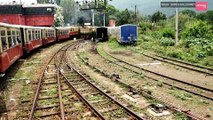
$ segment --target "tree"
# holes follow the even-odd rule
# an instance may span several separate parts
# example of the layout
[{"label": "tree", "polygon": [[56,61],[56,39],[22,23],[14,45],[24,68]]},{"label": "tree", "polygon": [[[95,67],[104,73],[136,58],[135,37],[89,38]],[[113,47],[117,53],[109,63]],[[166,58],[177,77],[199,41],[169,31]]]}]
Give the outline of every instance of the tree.
[{"label": "tree", "polygon": [[206,21],[197,20],[199,21],[196,21],[191,25],[185,29],[183,34],[185,38],[191,37],[198,38],[204,38],[212,40],[213,37],[212,32],[213,34],[212,27],[213,26],[209,25]]},{"label": "tree", "polygon": [[206,18],[209,23],[213,25],[213,10],[209,11],[207,11],[206,14]]},{"label": "tree", "polygon": [[48,0],[37,0],[37,3],[43,4],[46,3],[50,3],[50,1]]},{"label": "tree", "polygon": [[192,10],[184,10],[180,12],[181,14],[190,16],[191,17],[195,17],[196,16],[196,12]]},{"label": "tree", "polygon": [[151,20],[152,22],[156,22],[155,23],[160,21],[161,20],[166,20],[166,15],[163,13],[159,11],[158,11],[152,15]]},{"label": "tree", "polygon": [[59,5],[56,9],[55,15],[54,16],[55,26],[63,26],[64,24],[64,18],[62,14],[63,10],[61,6],[60,8]]},{"label": "tree", "polygon": [[118,8],[117,10],[113,5],[109,5],[107,6],[106,15],[106,24],[108,27],[109,21],[109,20],[113,18],[114,19],[116,19],[116,16],[119,12]]},{"label": "tree", "polygon": [[201,14],[197,14],[196,17],[198,20],[202,20],[202,21],[206,19],[206,14],[204,13],[199,13]]},{"label": "tree", "polygon": [[78,20],[77,23],[82,26],[84,25],[84,20],[83,16],[79,17],[78,16]]},{"label": "tree", "polygon": [[129,22],[130,17],[130,13],[129,13],[128,9],[124,9],[126,10],[120,12],[120,13],[117,14],[117,22],[119,25],[128,24]]},{"label": "tree", "polygon": [[63,14],[65,23],[75,23],[75,19],[78,19],[74,17],[78,16],[77,15],[78,11],[77,6],[74,0],[61,0],[60,6],[63,8]]}]

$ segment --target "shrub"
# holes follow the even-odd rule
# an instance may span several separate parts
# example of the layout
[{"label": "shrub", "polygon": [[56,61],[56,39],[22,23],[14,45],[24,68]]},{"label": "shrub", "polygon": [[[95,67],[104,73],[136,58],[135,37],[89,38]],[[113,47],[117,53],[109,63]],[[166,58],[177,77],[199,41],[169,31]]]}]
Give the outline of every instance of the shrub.
[{"label": "shrub", "polygon": [[167,56],[171,57],[176,58],[182,59],[184,55],[184,52],[182,50],[173,48],[174,49],[167,49]]},{"label": "shrub", "polygon": [[194,24],[193,24],[189,26],[186,26],[188,27],[184,30],[183,31],[182,36],[183,34],[183,38],[190,38],[188,37],[201,38],[212,39],[213,37],[212,32],[213,34],[212,27],[212,26],[207,23],[208,22],[202,21],[198,20],[200,21],[195,21]]},{"label": "shrub", "polygon": [[162,37],[160,40],[160,44],[163,46],[174,46],[175,45],[175,41],[173,39],[169,38]]},{"label": "shrub", "polygon": [[174,39],[175,37],[175,30],[171,28],[164,28],[162,31],[162,36],[165,37]]},{"label": "shrub", "polygon": [[152,29],[152,24],[149,22],[140,22],[139,24],[139,28],[140,28],[142,33],[145,33],[145,31]]},{"label": "shrub", "polygon": [[213,54],[213,44],[212,40],[207,39],[203,38],[189,38],[191,39],[186,39],[185,42],[185,47],[188,48],[189,48],[191,54],[195,55],[199,58],[205,57],[208,56],[212,56]]},{"label": "shrub", "polygon": [[153,38],[160,39],[162,38],[162,36],[161,32],[157,31],[155,31],[151,33],[151,35]]}]

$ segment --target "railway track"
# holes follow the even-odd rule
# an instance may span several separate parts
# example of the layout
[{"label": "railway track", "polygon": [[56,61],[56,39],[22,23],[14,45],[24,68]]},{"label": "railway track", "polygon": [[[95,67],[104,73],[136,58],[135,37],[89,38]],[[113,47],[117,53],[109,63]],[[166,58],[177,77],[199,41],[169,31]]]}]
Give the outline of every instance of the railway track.
[{"label": "railway track", "polygon": [[160,61],[171,64],[172,65],[178,66],[186,69],[201,73],[209,75],[213,75],[213,69],[211,68],[198,65],[185,62],[183,62],[183,61],[170,58],[158,55],[150,55],[143,53],[143,55],[149,58],[153,58],[152,59]]},{"label": "railway track", "polygon": [[[74,119],[79,118],[77,119],[83,118],[82,116],[89,119],[91,118],[100,119],[94,114],[93,114],[83,102],[78,97],[66,83],[65,79],[61,76],[60,71],[61,70],[57,67],[61,64],[64,53],[68,48],[72,46],[74,47],[76,45],[74,44],[70,45],[66,45],[56,53],[50,60],[46,66],[42,74],[38,83],[38,85],[31,110],[29,117],[30,120],[35,119],[59,119],[63,120],[68,119]],[[74,106],[77,104],[79,106]]]},{"label": "railway track", "polygon": [[149,70],[138,66],[125,61],[115,57],[112,55],[108,53],[102,49],[103,52],[105,52],[105,56],[106,54],[109,58],[106,57],[102,55],[98,52],[100,56],[106,60],[107,60],[119,66],[129,70],[137,74],[142,74],[141,70],[142,71],[144,71],[145,75],[146,78],[151,79],[157,81],[161,80],[162,83],[167,85],[172,86],[185,91],[208,99],[213,100],[213,90],[211,89],[206,88],[202,86],[197,85],[190,83],[174,78],[168,76],[155,72]]},{"label": "railway track", "polygon": [[[70,47],[70,50],[74,50],[80,44],[67,46],[59,50],[51,59],[46,66],[44,70],[38,83],[38,85],[31,110],[29,118],[30,120],[35,119],[59,119],[63,120],[68,119],[84,119],[88,117],[88,119],[125,119],[138,120],[142,120],[143,118],[139,116],[117,101],[100,89],[95,85],[89,82],[88,78],[87,78],[78,70],[69,64],[65,61],[66,57],[66,52]],[[84,105],[80,109],[79,106],[75,107],[76,102],[78,104]]]},{"label": "railway track", "polygon": [[61,74],[66,80],[66,82],[75,92],[87,106],[89,106],[92,111],[94,111],[95,114],[101,118],[99,119],[123,119],[140,120],[144,119],[131,110],[127,108],[128,107],[119,102],[109,95],[104,91],[94,84],[90,82],[89,78],[86,77],[85,74],[75,68],[73,64],[67,64],[70,62],[68,62],[68,58],[65,58],[67,61],[63,61],[66,62],[59,68],[63,70],[63,72],[61,72]]},{"label": "railway track", "polygon": [[[124,86],[130,90],[128,91],[132,91],[135,94],[139,94],[146,97],[154,99],[159,101],[159,103],[163,103],[167,106],[172,110],[174,110],[180,112],[184,114],[191,119],[199,120],[203,120],[205,119],[201,117],[194,114],[189,110],[187,110],[183,108],[181,108],[175,105],[168,102],[162,100],[154,96],[153,96],[146,91],[144,90],[142,90],[138,88],[133,87],[132,84],[130,85],[124,82],[119,78],[115,78],[115,82],[119,83],[120,84],[122,85],[120,86]],[[79,59],[81,59],[85,64],[101,74],[110,79],[113,79],[111,78],[115,76],[111,74],[109,74],[105,71],[92,65],[85,59],[78,54]]]}]

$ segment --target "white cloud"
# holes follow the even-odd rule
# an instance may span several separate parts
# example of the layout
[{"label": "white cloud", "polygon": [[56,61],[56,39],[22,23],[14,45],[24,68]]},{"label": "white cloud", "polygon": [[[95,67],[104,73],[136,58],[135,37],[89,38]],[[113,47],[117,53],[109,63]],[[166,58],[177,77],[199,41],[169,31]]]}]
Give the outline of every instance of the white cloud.
[{"label": "white cloud", "polygon": [[22,2],[24,4],[28,4],[37,3],[37,0],[0,0],[0,4],[13,3],[11,2],[16,1],[18,3]]}]

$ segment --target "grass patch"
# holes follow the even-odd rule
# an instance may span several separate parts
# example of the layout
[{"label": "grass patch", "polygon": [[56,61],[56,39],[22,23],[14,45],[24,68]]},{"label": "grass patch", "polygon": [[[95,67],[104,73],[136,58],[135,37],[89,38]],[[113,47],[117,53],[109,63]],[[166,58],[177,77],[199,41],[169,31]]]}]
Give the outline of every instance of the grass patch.
[{"label": "grass patch", "polygon": [[46,93],[46,95],[50,96],[53,95],[57,94],[57,88],[51,88],[53,89],[49,89]]},{"label": "grass patch", "polygon": [[191,100],[192,102],[193,98],[193,95],[184,91],[180,91],[176,89],[170,89],[169,92],[169,94],[173,95],[175,97],[182,100]]},{"label": "grass patch", "polygon": [[88,95],[87,98],[89,101],[96,101],[104,99],[105,98],[101,95]]},{"label": "grass patch", "polygon": [[177,113],[174,113],[174,119],[177,120],[190,120],[187,116],[179,112],[175,112]]},{"label": "grass patch", "polygon": [[97,50],[100,55],[105,58],[111,61],[117,61],[115,59],[111,57],[103,50],[102,45],[101,45],[97,47]]},{"label": "grass patch", "polygon": [[157,85],[159,87],[163,87],[163,82],[160,80],[158,80]]},{"label": "grass patch", "polygon": [[38,105],[42,106],[46,106],[51,105],[58,103],[58,100],[54,98],[53,99],[49,99],[45,100],[47,99],[43,100],[39,100],[38,102]]}]

